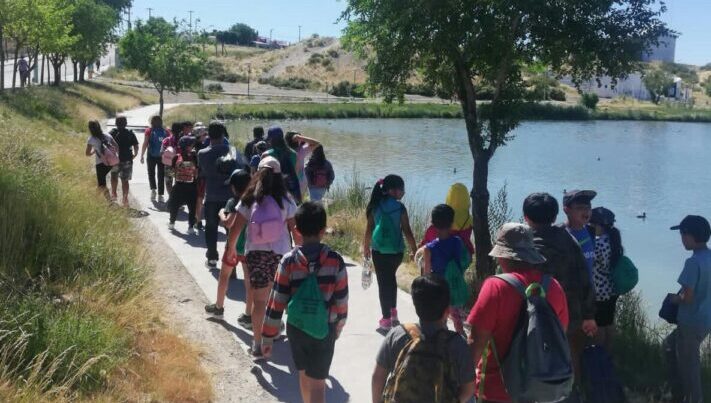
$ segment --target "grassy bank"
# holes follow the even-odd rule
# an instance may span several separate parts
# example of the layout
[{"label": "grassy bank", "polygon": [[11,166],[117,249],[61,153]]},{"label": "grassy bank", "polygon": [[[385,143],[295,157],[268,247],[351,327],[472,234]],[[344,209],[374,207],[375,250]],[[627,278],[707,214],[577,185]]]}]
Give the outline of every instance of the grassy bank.
[{"label": "grassy bank", "polygon": [[[616,320],[617,333],[613,346],[613,354],[620,377],[624,385],[628,388],[631,401],[647,402],[668,400],[668,390],[666,385],[667,373],[664,359],[663,338],[672,330],[669,326],[655,325],[646,315],[640,293],[634,292],[619,298]],[[324,241],[340,252],[355,259],[360,259],[362,239],[365,229],[365,209],[370,193],[369,188],[355,174],[346,184],[331,191],[328,209],[330,230]],[[492,227],[512,220],[512,213],[508,206],[505,186],[492,201],[490,211]],[[424,234],[427,208],[423,207],[412,209],[407,207],[418,242]],[[398,271],[398,280],[400,287],[407,290],[414,277],[418,275],[419,269],[411,262],[405,262]],[[711,379],[711,337],[704,345],[702,379],[706,380]],[[474,280],[474,268],[470,267],[465,276],[474,291],[477,287]],[[711,382],[703,382],[705,396],[711,396]]]},{"label": "grassy bank", "polygon": [[[238,104],[221,106],[222,118],[232,120],[243,119],[272,120],[297,119],[335,119],[360,118],[462,118],[461,107],[456,104],[417,104],[345,103],[330,104],[316,103],[268,103],[266,104]],[[546,103],[528,103],[521,106],[519,113],[523,120],[548,120],[571,121],[606,120],[672,121],[711,122],[711,110],[669,106],[621,106],[617,105],[601,106],[594,112],[580,106]],[[217,110],[216,105],[191,105],[172,109],[167,112],[167,121],[188,119],[193,120],[208,121],[216,116]],[[482,104],[481,110],[486,111],[486,105]]]},{"label": "grassy bank", "polygon": [[38,88],[6,94],[0,100],[0,294],[0,401],[145,401],[207,401],[212,397],[209,381],[200,368],[197,352],[164,328],[151,301],[149,271],[139,263],[144,252],[135,240],[141,238],[122,209],[111,207],[96,191],[91,161],[83,156],[86,138],[86,120],[104,118],[107,112],[135,107],[149,100],[115,88],[96,85],[70,85],[59,88]]}]

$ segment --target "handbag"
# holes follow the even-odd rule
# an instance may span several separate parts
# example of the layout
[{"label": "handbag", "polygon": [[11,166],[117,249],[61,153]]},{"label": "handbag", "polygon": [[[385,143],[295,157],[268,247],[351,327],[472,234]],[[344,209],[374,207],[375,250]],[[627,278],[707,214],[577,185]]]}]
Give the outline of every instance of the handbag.
[{"label": "handbag", "polygon": [[663,319],[667,322],[671,324],[677,324],[677,318],[679,306],[672,301],[677,294],[668,293],[662,304],[662,306],[659,312],[659,317]]}]

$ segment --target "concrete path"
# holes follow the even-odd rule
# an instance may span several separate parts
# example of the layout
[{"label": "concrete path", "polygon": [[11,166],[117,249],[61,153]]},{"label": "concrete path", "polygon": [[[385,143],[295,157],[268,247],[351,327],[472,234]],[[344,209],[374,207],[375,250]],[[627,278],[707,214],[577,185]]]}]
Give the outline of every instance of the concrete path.
[{"label": "concrete path", "polygon": [[[364,291],[361,286],[361,266],[346,258],[348,266],[349,284],[349,318],[343,333],[337,343],[330,377],[327,383],[327,402],[370,402],[370,380],[376,354],[384,336],[376,331],[380,313],[377,284]],[[149,214],[144,217],[157,227],[160,235],[173,250],[209,300],[214,301],[216,294],[218,271],[209,271],[205,266],[205,255],[204,236],[202,232],[194,236],[187,236],[187,213],[179,214],[175,232],[168,231],[169,218],[165,204],[151,203],[146,166],[136,159],[130,191],[139,203],[142,210]],[[298,378],[290,353],[288,340],[275,342],[273,357],[268,361],[256,361],[251,371],[265,390],[273,396],[275,401],[301,402],[298,384]],[[206,314],[204,326],[213,326],[218,323],[230,330],[245,352],[251,342],[251,332],[241,327],[236,319],[244,310],[244,288],[242,280],[242,269],[237,268],[239,279],[231,281],[226,301],[224,321],[215,321]],[[158,113],[158,105],[152,105],[124,113],[130,126],[146,126],[150,116]],[[402,321],[416,321],[416,315],[409,294],[399,290],[398,301],[399,316]],[[221,232],[218,251],[224,250],[225,235]],[[174,107],[178,104],[168,104],[166,108]],[[246,132],[239,137],[248,137]],[[143,136],[138,136],[141,143]]]}]

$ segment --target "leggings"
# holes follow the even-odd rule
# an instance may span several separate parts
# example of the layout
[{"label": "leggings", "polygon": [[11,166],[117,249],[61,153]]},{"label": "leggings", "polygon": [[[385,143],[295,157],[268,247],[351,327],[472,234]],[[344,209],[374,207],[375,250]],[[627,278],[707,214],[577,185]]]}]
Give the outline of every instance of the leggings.
[{"label": "leggings", "polygon": [[403,253],[395,254],[382,254],[374,250],[372,252],[372,258],[378,285],[379,291],[379,297],[381,308],[383,318],[389,319],[391,316],[391,309],[397,308],[397,289],[396,272],[403,259]]},{"label": "leggings", "polygon": [[195,226],[195,213],[196,203],[197,185],[193,183],[176,182],[176,183],[171,192],[169,201],[170,217],[170,222],[175,223],[178,211],[181,206],[186,205],[188,206],[189,219],[188,217],[189,227]]},{"label": "leggings", "polygon": [[[148,165],[148,170],[149,182],[151,190],[158,190],[158,194],[162,196],[164,193],[164,187],[165,177],[164,166],[160,157],[153,157],[149,155],[147,161]],[[157,178],[158,182],[156,187],[156,168],[157,170]]]}]

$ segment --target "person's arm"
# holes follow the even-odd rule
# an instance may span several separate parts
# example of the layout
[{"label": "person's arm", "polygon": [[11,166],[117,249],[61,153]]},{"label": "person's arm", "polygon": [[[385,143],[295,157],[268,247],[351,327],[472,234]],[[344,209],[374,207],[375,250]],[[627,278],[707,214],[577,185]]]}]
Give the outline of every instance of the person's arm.
[{"label": "person's arm", "polygon": [[335,173],[332,164],[328,161],[325,162],[328,164],[328,184],[327,188],[330,189],[331,186],[335,180]]},{"label": "person's arm", "polygon": [[295,218],[289,218],[286,222],[287,228],[291,235],[295,246],[304,244],[303,243],[303,242],[301,234],[297,231],[296,230]]},{"label": "person's arm", "polygon": [[693,258],[689,258],[685,263],[684,268],[677,282],[681,285],[681,289],[671,302],[678,304],[691,304],[694,300],[694,291],[700,278],[700,268],[697,262]]},{"label": "person's arm", "polygon": [[423,251],[423,275],[427,275],[431,273],[432,269],[431,262],[431,250],[425,246],[419,249]]},{"label": "person's arm", "polygon": [[265,357],[270,357],[274,339],[278,336],[280,329],[282,317],[291,297],[291,289],[290,268],[288,259],[283,259],[279,264],[267,305],[264,322],[262,330],[262,352]]},{"label": "person's arm", "polygon": [[471,349],[472,359],[475,365],[480,361],[485,350],[487,345],[492,338],[492,332],[484,329],[478,326],[472,325],[471,332],[468,338],[468,342]]},{"label": "person's arm", "polygon": [[675,302],[678,304],[689,304],[693,303],[694,297],[694,288],[683,286],[679,294],[677,294],[677,298],[675,298]]},{"label": "person's arm", "polygon": [[140,156],[141,154],[140,162],[143,164],[145,161],[145,154],[148,147],[150,135],[151,134],[150,130],[152,129],[147,129],[145,133],[144,134],[144,138],[142,146]]},{"label": "person's arm", "polygon": [[388,374],[387,370],[383,367],[376,363],[373,373],[371,382],[372,386],[372,403],[380,403],[384,400],[382,398]]},{"label": "person's arm", "polygon": [[314,149],[321,144],[318,140],[304,136],[302,134],[298,134],[293,137],[294,141],[305,143],[308,145],[310,151]]},{"label": "person's arm", "polygon": [[246,218],[242,214],[238,212],[236,215],[233,225],[230,228],[228,232],[228,238],[225,249],[225,253],[229,259],[230,258],[236,256],[236,244],[238,239],[241,232],[244,228],[247,222]]},{"label": "person's arm", "polygon": [[332,297],[333,301],[330,308],[331,323],[335,322],[335,326],[336,338],[339,338],[347,320],[348,310],[348,280],[346,266],[342,259],[339,259],[339,269],[336,275],[335,286],[334,292]]},{"label": "person's arm", "polygon": [[92,146],[89,144],[86,145],[85,154],[87,157],[90,156],[94,155],[94,153],[93,146]]},{"label": "person's arm", "polygon": [[371,247],[372,233],[374,229],[374,219],[372,214],[367,215],[367,223],[366,230],[364,235],[363,244],[363,255],[366,259],[371,257]]},{"label": "person's arm", "polygon": [[132,160],[136,158],[139,154],[139,146],[137,142],[133,145],[133,149]]},{"label": "person's arm", "polygon": [[413,232],[410,225],[409,218],[408,214],[406,209],[403,209],[403,213],[401,215],[401,225],[403,233],[404,234],[410,250],[409,254],[411,259],[414,259],[415,252],[417,248],[416,242],[414,238]]},{"label": "person's arm", "polygon": [[595,319],[595,297],[594,290],[590,281],[590,277],[588,272],[587,263],[581,249],[574,238],[570,237],[571,247],[573,251],[574,261],[574,268],[573,275],[578,277],[578,282],[580,285],[581,294],[580,298],[582,306],[581,307],[583,321],[582,324],[582,329],[585,334],[592,337],[597,333],[597,325]]}]

